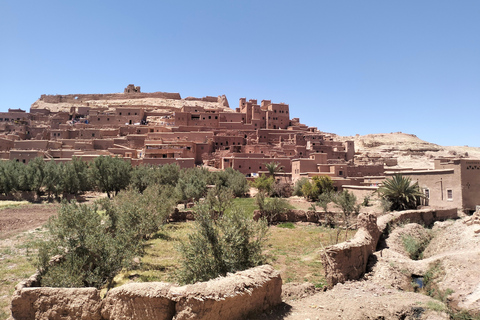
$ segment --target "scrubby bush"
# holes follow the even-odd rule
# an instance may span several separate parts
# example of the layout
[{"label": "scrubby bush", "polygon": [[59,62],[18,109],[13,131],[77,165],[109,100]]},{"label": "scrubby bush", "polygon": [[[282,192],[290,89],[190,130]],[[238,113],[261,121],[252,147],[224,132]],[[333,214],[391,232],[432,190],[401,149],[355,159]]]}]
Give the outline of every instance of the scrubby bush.
[{"label": "scrubby bush", "polygon": [[111,200],[105,198],[98,201],[108,217],[111,223],[110,228],[113,232],[129,232],[136,241],[150,238],[167,220],[169,215],[173,212],[176,202],[174,189],[170,186],[151,185],[145,189],[143,193],[141,193],[135,189],[131,188],[120,192],[116,197]]},{"label": "scrubby bush", "polygon": [[224,276],[229,272],[235,272],[259,265],[264,263],[265,259],[262,253],[267,231],[267,224],[263,221],[255,222],[240,209],[235,207],[216,220],[213,213],[204,205],[199,205],[195,214],[194,230],[189,236],[187,241],[180,245],[179,250],[182,256],[182,265],[177,274],[178,280],[182,283],[193,283],[199,281],[206,281],[220,276]]},{"label": "scrubby bush", "polygon": [[303,177],[296,181],[293,192],[294,197],[295,196],[304,196],[302,189],[303,185],[310,181],[309,180],[309,179],[305,177]]},{"label": "scrubby bush", "polygon": [[130,180],[132,168],[130,162],[118,157],[100,156],[95,158],[90,168],[90,178],[99,191],[106,192],[109,199],[112,195],[116,195],[121,190],[126,188],[130,184]]},{"label": "scrubby bush", "polygon": [[424,238],[420,239],[418,239],[412,236],[407,234],[402,236],[402,242],[405,249],[409,255],[409,257],[413,260],[419,260],[423,258],[423,253],[432,239],[430,235]]},{"label": "scrubby bush", "polygon": [[231,168],[227,168],[227,169],[223,171],[219,171],[211,173],[212,177],[208,184],[214,184],[218,188],[224,188],[228,189],[235,197],[244,197],[248,193],[249,189],[248,182],[243,174]]},{"label": "scrubby bush", "polygon": [[271,176],[267,177],[266,175],[262,174],[250,183],[252,184],[251,185],[256,188],[257,188],[259,193],[268,194],[272,193],[274,182],[274,178]]},{"label": "scrubby bush", "polygon": [[[47,225],[49,232],[49,239],[41,244],[39,251],[37,266],[40,271],[42,286],[63,287],[76,287],[80,286],[101,288],[106,284],[110,284],[114,277],[121,269],[130,265],[134,256],[141,251],[140,243],[132,240],[132,233],[127,230],[112,232],[109,228],[111,222],[106,216],[102,217],[99,212],[97,206],[80,205],[74,202],[70,203],[64,202],[57,216],[50,219]],[[52,256],[59,256],[56,263],[49,263]]]},{"label": "scrubby bush", "polygon": [[180,176],[176,185],[176,193],[179,200],[184,203],[185,207],[188,202],[193,201],[198,201],[200,198],[205,196],[207,191],[207,182],[209,174],[207,170],[199,168],[194,168],[181,171]]},{"label": "scrubby bush", "polygon": [[287,198],[292,196],[292,189],[290,184],[285,182],[276,181],[273,185],[272,191],[269,193],[270,197],[274,197]]},{"label": "scrubby bush", "polygon": [[307,181],[303,182],[301,189],[302,194],[307,200],[312,201],[317,201],[320,194],[327,192],[332,192],[334,189],[333,180],[328,176],[322,175],[324,176],[317,176],[313,177],[311,182]]},{"label": "scrubby bush", "polygon": [[207,193],[204,203],[208,210],[213,214],[213,218],[215,219],[221,216],[225,213],[228,208],[230,208],[233,202],[233,195],[229,189],[223,188],[211,188]]},{"label": "scrubby bush", "polygon": [[[347,240],[348,230],[351,226],[351,222],[353,218],[357,216],[360,212],[361,205],[356,204],[357,199],[356,199],[355,195],[347,190],[342,190],[344,191],[338,193],[333,197],[333,201],[337,207],[341,209],[341,215],[335,217],[338,225],[340,220],[343,222],[343,226],[345,229],[345,241]],[[337,237],[336,241],[338,242],[338,238],[340,230],[339,228],[337,232]]]}]

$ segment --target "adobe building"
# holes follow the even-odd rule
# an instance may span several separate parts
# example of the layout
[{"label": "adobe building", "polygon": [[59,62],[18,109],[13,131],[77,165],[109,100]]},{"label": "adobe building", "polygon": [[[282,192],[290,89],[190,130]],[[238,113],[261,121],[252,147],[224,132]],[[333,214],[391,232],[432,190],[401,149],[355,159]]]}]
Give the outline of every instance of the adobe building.
[{"label": "adobe building", "polygon": [[[466,212],[472,212],[476,210],[477,206],[480,206],[480,159],[465,159],[442,158],[434,160],[434,170],[401,171],[402,175],[410,178],[413,182],[417,182],[420,188],[425,194],[424,204],[439,207],[453,207],[458,208]],[[397,172],[388,171],[385,177],[390,177]]]},{"label": "adobe building", "polygon": [[74,156],[89,159],[102,155],[109,155],[127,158],[135,165],[144,163],[153,164],[177,163],[183,167],[192,167],[196,165],[212,166],[218,169],[233,168],[248,176],[253,176],[266,171],[265,164],[275,161],[282,164],[286,178],[295,180],[302,176],[310,177],[323,174],[339,180],[352,178],[356,181],[365,175],[383,175],[383,166],[355,165],[354,143],[350,141],[335,141],[331,135],[300,123],[298,118],[290,119],[289,105],[284,103],[274,103],[270,100],[262,100],[260,104],[254,99],[241,98],[237,109],[230,109],[226,96],[196,98],[192,97],[182,99],[180,94],[160,92],[148,93],[141,92],[140,87],[129,84],[122,93],[96,94],[44,95],[32,105],[29,113],[19,109],[9,109],[9,112],[0,113],[0,155],[2,159],[15,159],[25,163],[38,156],[57,161],[67,161]]}]

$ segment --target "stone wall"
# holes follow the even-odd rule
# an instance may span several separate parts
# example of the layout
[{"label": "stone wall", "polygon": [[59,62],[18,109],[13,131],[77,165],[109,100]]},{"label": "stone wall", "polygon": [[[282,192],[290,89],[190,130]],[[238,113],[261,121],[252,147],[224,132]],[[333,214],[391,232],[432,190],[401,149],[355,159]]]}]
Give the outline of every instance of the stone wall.
[{"label": "stone wall", "polygon": [[324,267],[326,280],[329,287],[333,287],[336,283],[342,283],[349,280],[356,280],[361,278],[365,273],[369,256],[376,251],[376,247],[381,235],[388,231],[390,225],[401,223],[418,223],[428,226],[432,224],[436,221],[458,218],[457,209],[440,209],[428,208],[430,209],[411,210],[389,213],[382,216],[377,219],[374,215],[368,214],[360,214],[358,217],[358,230],[353,239],[339,244],[327,247],[322,255],[322,259]]},{"label": "stone wall", "polygon": [[249,314],[257,312],[262,312],[281,303],[281,293],[282,281],[278,271],[274,270],[271,266],[265,265],[208,281],[179,287],[169,283],[154,282],[146,283],[131,283],[112,289],[102,301],[100,297],[100,291],[94,288],[52,288],[30,287],[37,284],[34,277],[18,285],[13,296],[11,308],[13,320],[41,319],[62,320],[70,319],[97,320],[107,320],[134,319],[138,320],[157,319],[173,319],[177,320],[190,319],[206,319],[210,320],[233,319],[242,319]]}]

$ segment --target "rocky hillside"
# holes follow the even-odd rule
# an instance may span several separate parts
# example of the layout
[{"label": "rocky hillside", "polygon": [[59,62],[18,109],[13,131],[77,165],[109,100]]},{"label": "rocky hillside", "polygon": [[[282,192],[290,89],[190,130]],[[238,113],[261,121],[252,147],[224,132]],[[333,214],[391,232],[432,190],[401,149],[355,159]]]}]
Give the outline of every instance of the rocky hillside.
[{"label": "rocky hillside", "polygon": [[397,132],[397,133],[360,135],[352,136],[336,136],[335,139],[341,140],[352,140],[355,142],[356,158],[357,162],[373,163],[382,161],[387,164],[386,168],[390,167],[394,168],[398,167],[419,169],[424,168],[433,168],[434,164],[433,161],[435,158],[442,157],[480,158],[480,148],[471,147],[449,146],[442,146],[419,139],[416,135]]}]

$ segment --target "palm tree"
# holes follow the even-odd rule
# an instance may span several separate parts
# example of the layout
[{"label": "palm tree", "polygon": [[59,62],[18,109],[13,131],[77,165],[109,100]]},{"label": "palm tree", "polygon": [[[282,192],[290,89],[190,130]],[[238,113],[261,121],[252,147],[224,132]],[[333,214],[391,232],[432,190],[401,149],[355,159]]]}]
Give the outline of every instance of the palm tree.
[{"label": "palm tree", "polygon": [[391,202],[391,210],[403,210],[414,209],[417,207],[417,203],[419,199],[424,197],[423,193],[421,192],[417,182],[413,183],[410,178],[404,177],[400,174],[396,174],[390,179],[386,179],[383,184],[378,190],[381,197]]},{"label": "palm tree", "polygon": [[265,166],[269,173],[269,175],[274,177],[275,178],[276,173],[284,171],[283,170],[283,166],[280,165],[280,163],[272,161],[273,162],[267,163],[265,163]]}]

